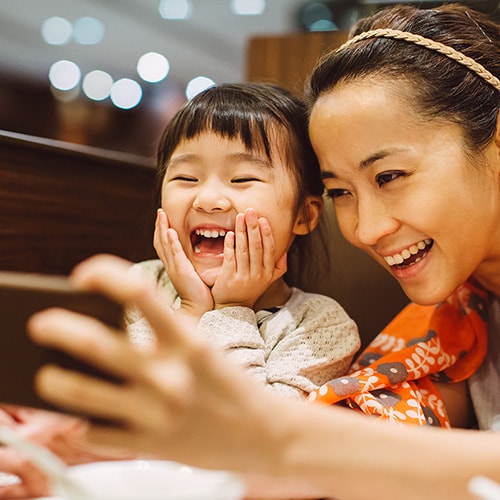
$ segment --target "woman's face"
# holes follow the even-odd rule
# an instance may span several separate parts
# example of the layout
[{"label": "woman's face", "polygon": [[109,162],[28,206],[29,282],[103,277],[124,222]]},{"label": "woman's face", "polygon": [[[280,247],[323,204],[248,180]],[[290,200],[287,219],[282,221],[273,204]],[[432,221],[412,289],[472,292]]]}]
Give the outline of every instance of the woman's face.
[{"label": "woman's face", "polygon": [[322,169],[326,188],[333,201],[341,231],[349,242],[367,252],[397,279],[410,299],[420,304],[432,304],[443,300],[472,274],[488,287],[493,276],[498,281],[493,286],[500,286],[500,237],[499,151],[494,141],[486,150],[482,163],[473,165],[465,154],[461,129],[453,124],[420,118],[410,109],[411,99],[395,93],[384,79],[371,79],[342,84],[320,98],[313,107],[310,122],[310,135]]}]

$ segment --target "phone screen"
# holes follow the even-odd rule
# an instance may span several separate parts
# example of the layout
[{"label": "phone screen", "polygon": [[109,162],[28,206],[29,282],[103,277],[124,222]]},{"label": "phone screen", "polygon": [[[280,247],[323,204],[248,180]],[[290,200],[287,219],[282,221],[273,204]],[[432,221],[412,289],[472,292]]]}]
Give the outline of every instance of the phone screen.
[{"label": "phone screen", "polygon": [[35,407],[52,410],[56,409],[37,395],[34,390],[34,376],[41,366],[49,363],[106,378],[117,380],[112,377],[85,363],[57,350],[43,347],[32,342],[27,333],[26,324],[30,316],[36,312],[51,307],[61,307],[95,317],[113,327],[121,328],[123,313],[122,307],[101,295],[75,290],[67,277],[61,276],[0,271],[0,403],[4,403]]}]

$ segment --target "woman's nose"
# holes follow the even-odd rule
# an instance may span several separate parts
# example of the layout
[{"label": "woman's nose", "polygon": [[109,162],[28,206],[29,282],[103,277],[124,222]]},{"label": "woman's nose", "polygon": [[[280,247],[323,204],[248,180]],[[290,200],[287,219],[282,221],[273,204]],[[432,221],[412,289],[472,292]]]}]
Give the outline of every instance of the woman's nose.
[{"label": "woman's nose", "polygon": [[216,211],[223,211],[231,208],[232,204],[230,199],[225,192],[224,188],[216,183],[207,183],[200,186],[193,202],[193,209],[203,211],[208,213]]},{"label": "woman's nose", "polygon": [[398,226],[397,219],[392,216],[388,207],[380,200],[375,197],[369,197],[371,198],[358,201],[358,206],[355,233],[355,237],[362,246],[369,246],[373,245],[384,236],[390,234],[396,230]]}]

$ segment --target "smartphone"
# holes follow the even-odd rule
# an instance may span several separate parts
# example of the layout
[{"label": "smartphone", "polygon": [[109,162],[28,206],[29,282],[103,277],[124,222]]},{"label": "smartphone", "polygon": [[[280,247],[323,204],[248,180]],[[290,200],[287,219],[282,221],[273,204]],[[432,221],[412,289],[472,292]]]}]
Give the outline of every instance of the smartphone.
[{"label": "smartphone", "polygon": [[35,344],[28,336],[26,326],[29,317],[38,311],[51,307],[60,307],[95,317],[113,327],[120,328],[123,320],[123,308],[101,294],[78,291],[66,276],[6,271],[0,271],[0,404],[4,403],[53,410],[58,409],[39,397],[34,390],[34,376],[41,366],[48,363],[113,380],[117,379],[63,352]]}]

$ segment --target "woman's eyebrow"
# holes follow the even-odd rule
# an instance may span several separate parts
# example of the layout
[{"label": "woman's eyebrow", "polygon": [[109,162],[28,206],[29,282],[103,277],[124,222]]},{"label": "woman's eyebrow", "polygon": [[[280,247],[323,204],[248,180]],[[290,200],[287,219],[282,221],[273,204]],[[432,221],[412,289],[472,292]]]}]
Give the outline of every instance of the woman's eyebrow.
[{"label": "woman's eyebrow", "polygon": [[333,172],[329,171],[321,171],[320,175],[322,180],[329,179],[336,179],[337,177]]},{"label": "woman's eyebrow", "polygon": [[[367,168],[377,161],[385,158],[391,155],[404,152],[405,150],[401,148],[394,148],[380,151],[375,153],[371,155],[365,159],[360,161],[359,166],[359,170],[363,170]],[[330,171],[321,171],[321,177],[323,180],[328,179],[336,179],[337,175]]]}]

